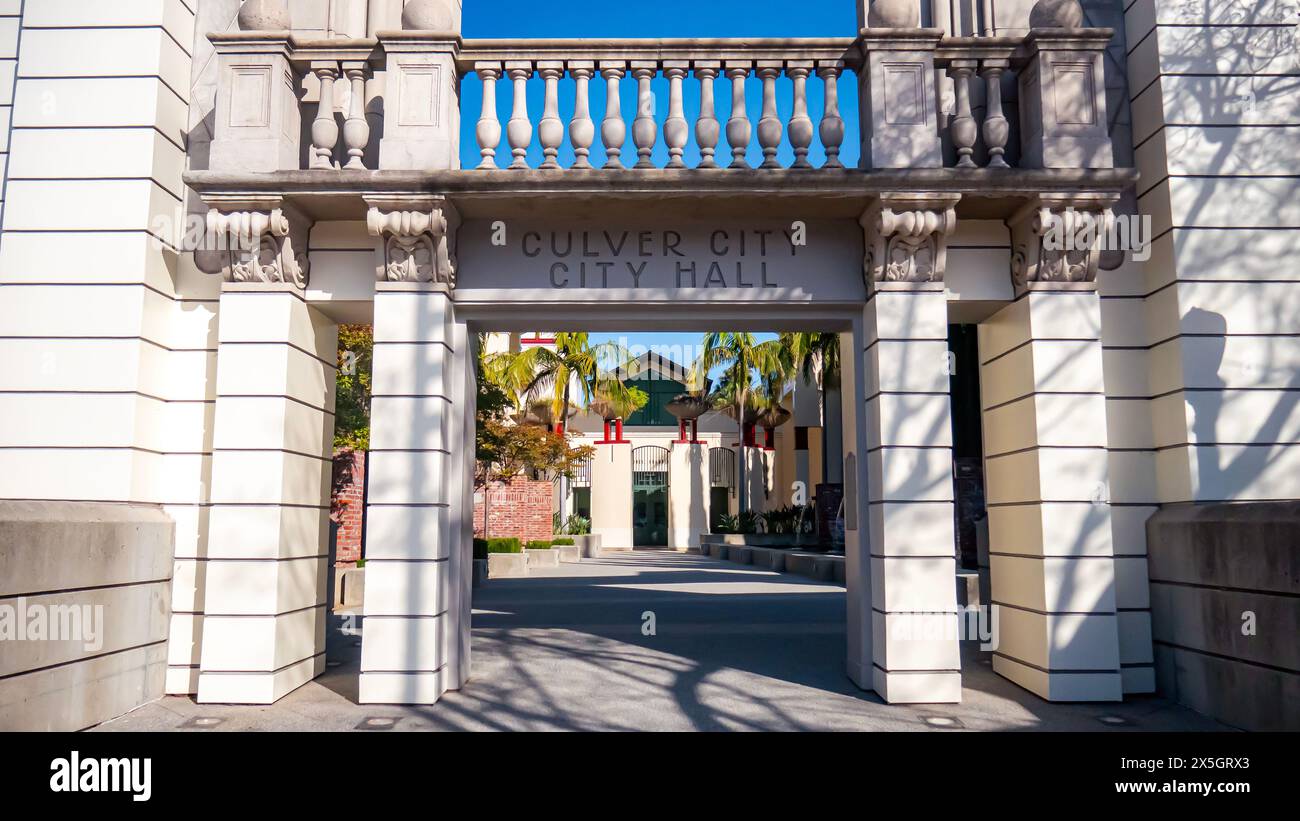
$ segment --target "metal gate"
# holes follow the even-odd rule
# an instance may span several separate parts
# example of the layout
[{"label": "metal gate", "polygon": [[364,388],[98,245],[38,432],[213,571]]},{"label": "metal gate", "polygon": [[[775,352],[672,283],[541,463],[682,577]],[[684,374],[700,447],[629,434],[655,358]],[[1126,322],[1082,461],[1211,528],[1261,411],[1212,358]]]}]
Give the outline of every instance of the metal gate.
[{"label": "metal gate", "polygon": [[633,449],[633,546],[667,546],[669,464],[670,450],[657,446],[644,446]]}]

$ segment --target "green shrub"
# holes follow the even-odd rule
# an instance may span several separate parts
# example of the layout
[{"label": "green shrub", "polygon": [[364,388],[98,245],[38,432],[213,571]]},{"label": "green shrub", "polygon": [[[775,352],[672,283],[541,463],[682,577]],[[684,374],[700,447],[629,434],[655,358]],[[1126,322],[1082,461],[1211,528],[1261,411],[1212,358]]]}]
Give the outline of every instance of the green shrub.
[{"label": "green shrub", "polygon": [[524,552],[521,542],[518,538],[495,538],[487,540],[487,554],[516,554]]},{"label": "green shrub", "polygon": [[552,540],[551,544],[554,546],[571,546],[575,545],[574,539],[566,537],[564,538],[557,538]]},{"label": "green shrub", "polygon": [[526,546],[528,550],[548,550],[552,548],[552,543],[548,541],[537,540],[533,541],[529,541]]},{"label": "green shrub", "polygon": [[591,520],[576,514],[572,515],[566,520],[560,522],[560,515],[557,511],[553,516],[553,532],[557,535],[589,535],[591,531]]}]

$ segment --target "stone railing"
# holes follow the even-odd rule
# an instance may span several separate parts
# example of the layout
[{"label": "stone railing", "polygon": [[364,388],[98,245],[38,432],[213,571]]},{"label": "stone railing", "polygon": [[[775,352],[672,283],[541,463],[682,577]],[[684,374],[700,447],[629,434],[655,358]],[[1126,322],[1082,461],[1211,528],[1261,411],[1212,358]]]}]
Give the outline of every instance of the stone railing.
[{"label": "stone railing", "polygon": [[[813,169],[809,154],[815,136],[819,136],[825,152],[824,168],[843,168],[839,156],[846,129],[839,108],[839,79],[845,68],[856,64],[852,39],[822,39],[555,41],[502,40],[466,42],[457,64],[476,73],[484,86],[482,109],[476,130],[483,169],[496,168],[503,132],[496,110],[496,86],[504,79],[512,86],[513,111],[503,130],[510,155],[509,169],[528,168],[528,150],[535,133],[543,152],[542,169],[560,169],[558,155],[567,132],[573,152],[572,169],[588,169],[598,128],[589,103],[590,83],[605,85],[605,109],[598,129],[606,154],[605,169],[625,169],[624,151],[634,154],[633,169],[655,169],[654,148],[661,139],[667,150],[666,168],[686,169],[685,148],[694,135],[701,169],[751,167],[746,156],[755,133],[762,152],[761,168],[781,168],[777,154],[784,138],[793,150],[792,168]],[[526,83],[536,75],[544,81],[544,111],[535,125],[526,107]],[[574,85],[575,108],[567,124],[560,117],[558,85],[567,76]],[[629,124],[622,113],[621,81],[630,75],[636,81],[635,117]],[[823,113],[817,124],[809,116],[809,77],[823,80]],[[686,119],[684,84],[699,83],[699,111],[693,124]],[[751,76],[762,83],[761,111],[747,111],[745,89]],[[778,116],[777,82],[790,83],[792,107],[788,120]],[[716,81],[723,77],[730,89],[729,113],[721,119],[715,103]],[[656,98],[650,83],[661,76],[668,84],[666,107]],[[662,109],[668,113],[661,126],[655,114]],[[632,147],[624,147],[630,130]]]},{"label": "stone railing", "polygon": [[[461,40],[453,34],[417,31],[387,32],[366,40],[299,40],[288,32],[247,31],[212,36],[220,66],[211,170],[259,172],[291,170],[440,170],[460,168],[460,80],[474,73],[482,84],[482,105],[462,114],[475,122],[480,170],[591,170],[595,146],[603,147],[605,170],[787,168],[839,171],[846,134],[860,141],[860,168],[1110,168],[1102,59],[1109,29],[1041,28],[1023,37],[945,37],[940,29],[866,28],[855,38],[600,40]],[[528,85],[539,80],[544,89],[542,109],[536,121],[528,109]],[[511,114],[503,123],[498,114],[498,90],[503,85],[511,93]],[[760,110],[747,109],[746,83],[761,85]],[[698,105],[689,120],[685,105],[687,84],[698,84]],[[858,123],[845,123],[840,104],[855,96]],[[572,113],[560,112],[561,83],[571,83]],[[603,85],[604,111],[592,111],[592,84]],[[1019,84],[1014,102],[1003,100],[1007,74]],[[634,116],[626,117],[624,94],[634,85]],[[748,154],[755,139],[761,155],[752,166]],[[725,114],[720,112],[717,97],[730,95]]]}]

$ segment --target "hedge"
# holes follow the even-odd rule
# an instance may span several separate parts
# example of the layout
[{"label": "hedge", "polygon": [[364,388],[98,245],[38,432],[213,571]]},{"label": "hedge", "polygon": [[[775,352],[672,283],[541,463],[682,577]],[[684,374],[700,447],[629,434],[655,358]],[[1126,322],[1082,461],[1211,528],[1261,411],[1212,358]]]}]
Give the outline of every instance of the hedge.
[{"label": "hedge", "polygon": [[527,549],[532,550],[550,550],[553,544],[549,541],[536,540],[527,542]]},{"label": "hedge", "polygon": [[557,538],[552,540],[551,544],[554,546],[571,546],[575,545],[574,539],[565,537],[566,538]]},{"label": "hedge", "polygon": [[516,538],[495,538],[486,540],[486,554],[516,554],[524,552],[520,539]]}]

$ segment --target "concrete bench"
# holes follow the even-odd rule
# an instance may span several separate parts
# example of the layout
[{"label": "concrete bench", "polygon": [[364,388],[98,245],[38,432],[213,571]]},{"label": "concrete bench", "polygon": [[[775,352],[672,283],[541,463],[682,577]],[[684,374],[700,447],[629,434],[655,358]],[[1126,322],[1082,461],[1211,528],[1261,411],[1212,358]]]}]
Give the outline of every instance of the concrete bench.
[{"label": "concrete bench", "polygon": [[582,548],[576,545],[568,546],[562,544],[557,546],[553,546],[552,551],[558,553],[560,563],[580,563],[582,556]]},{"label": "concrete bench", "polygon": [[751,561],[753,565],[762,569],[777,572],[785,572],[785,558],[788,551],[778,548],[750,547]]}]

